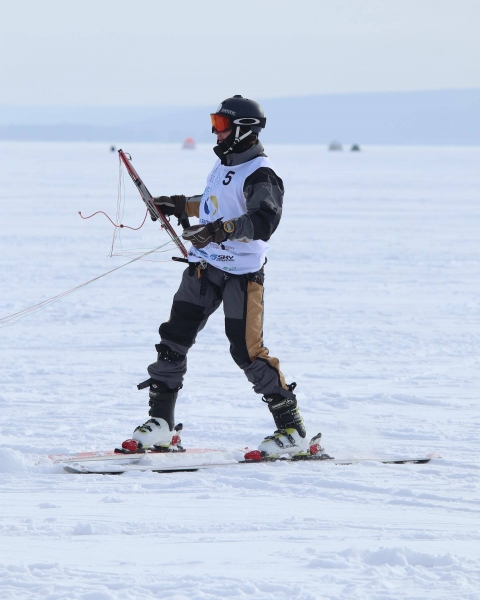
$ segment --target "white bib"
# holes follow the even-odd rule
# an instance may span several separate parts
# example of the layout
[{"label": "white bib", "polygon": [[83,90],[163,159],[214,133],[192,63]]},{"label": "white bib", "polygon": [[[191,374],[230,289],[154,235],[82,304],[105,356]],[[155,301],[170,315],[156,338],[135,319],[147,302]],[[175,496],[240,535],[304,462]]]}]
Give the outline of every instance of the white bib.
[{"label": "white bib", "polygon": [[[244,183],[247,177],[261,167],[274,168],[268,158],[259,156],[252,160],[242,164],[233,166],[223,166],[218,159],[207,179],[207,184],[200,203],[199,216],[199,223],[204,224],[212,222],[220,218],[224,221],[239,217],[247,213],[246,201],[243,192]],[[203,260],[222,270],[238,274],[244,274],[258,271],[264,264],[268,244],[260,239],[247,242],[226,239],[221,245],[212,243],[202,249],[191,247],[188,258],[190,262],[197,262]]]}]

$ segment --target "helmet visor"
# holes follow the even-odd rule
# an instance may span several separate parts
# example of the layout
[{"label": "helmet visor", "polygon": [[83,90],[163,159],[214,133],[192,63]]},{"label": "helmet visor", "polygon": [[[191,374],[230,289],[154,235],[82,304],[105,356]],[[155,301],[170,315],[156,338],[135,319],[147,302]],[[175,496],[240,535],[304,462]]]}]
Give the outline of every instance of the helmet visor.
[{"label": "helmet visor", "polygon": [[232,128],[232,126],[229,118],[223,115],[215,114],[210,114],[212,127],[216,132],[223,132],[228,130]]}]

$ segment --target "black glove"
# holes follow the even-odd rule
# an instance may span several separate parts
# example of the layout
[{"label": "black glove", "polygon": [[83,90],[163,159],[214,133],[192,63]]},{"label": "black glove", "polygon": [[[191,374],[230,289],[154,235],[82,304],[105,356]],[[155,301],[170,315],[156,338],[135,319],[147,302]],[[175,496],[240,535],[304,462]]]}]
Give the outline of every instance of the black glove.
[{"label": "black glove", "polygon": [[[184,216],[186,204],[186,197],[183,195],[174,195],[169,197],[167,196],[162,196],[153,198],[154,203],[156,207],[160,209],[164,215],[169,216],[174,215],[179,219]],[[152,216],[152,220],[156,221],[156,217]]]},{"label": "black glove", "polygon": [[197,225],[186,228],[182,233],[182,237],[187,241],[191,242],[195,248],[203,248],[212,242],[220,244],[227,238],[227,235],[223,228],[223,223],[221,219],[219,219],[211,223],[203,225]]}]

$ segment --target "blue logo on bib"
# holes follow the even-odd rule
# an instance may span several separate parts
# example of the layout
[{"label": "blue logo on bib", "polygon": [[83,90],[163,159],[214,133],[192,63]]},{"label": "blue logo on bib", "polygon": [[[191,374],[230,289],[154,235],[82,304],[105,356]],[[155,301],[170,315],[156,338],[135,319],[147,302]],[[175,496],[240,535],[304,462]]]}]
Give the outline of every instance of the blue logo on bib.
[{"label": "blue logo on bib", "polygon": [[[218,211],[218,200],[216,196],[213,195],[206,199],[204,205],[204,210],[205,214],[214,216]],[[213,213],[212,211],[212,207],[211,209],[210,202],[212,206],[213,204]]]}]

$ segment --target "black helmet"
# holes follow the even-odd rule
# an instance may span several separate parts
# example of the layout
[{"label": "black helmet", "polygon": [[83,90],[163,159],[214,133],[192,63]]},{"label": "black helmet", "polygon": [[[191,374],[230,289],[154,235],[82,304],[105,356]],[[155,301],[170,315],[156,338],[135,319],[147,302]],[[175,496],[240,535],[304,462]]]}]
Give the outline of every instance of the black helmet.
[{"label": "black helmet", "polygon": [[242,152],[258,139],[258,135],[266,125],[266,120],[263,110],[259,104],[252,100],[244,98],[240,95],[236,95],[222,102],[215,113],[211,113],[212,133],[232,129],[232,133],[222,142],[218,144],[214,150],[219,157],[235,152]]},{"label": "black helmet", "polygon": [[223,126],[221,129],[215,125],[221,125],[223,119],[217,117],[222,117],[228,119],[229,127],[233,129],[235,125],[250,129],[251,132],[259,134],[266,125],[266,119],[262,107],[256,102],[252,100],[244,98],[240,95],[236,95],[228,98],[221,103],[216,112],[211,114],[212,126],[212,130],[223,131],[227,127]]}]

